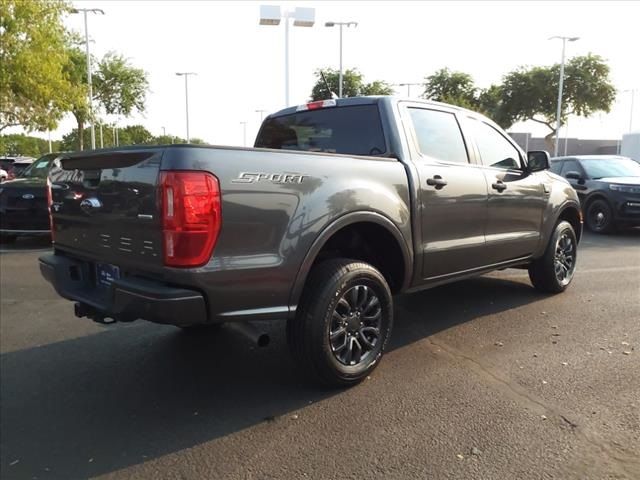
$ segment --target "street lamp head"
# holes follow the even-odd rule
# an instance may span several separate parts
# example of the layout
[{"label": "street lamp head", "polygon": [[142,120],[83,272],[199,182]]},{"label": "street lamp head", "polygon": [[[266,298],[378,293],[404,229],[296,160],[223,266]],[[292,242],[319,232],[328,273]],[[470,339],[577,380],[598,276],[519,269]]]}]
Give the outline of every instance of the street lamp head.
[{"label": "street lamp head", "polygon": [[558,36],[553,36],[548,39],[549,40],[557,39],[566,40],[572,42],[576,41],[580,39],[580,37],[576,37]]},{"label": "street lamp head", "polygon": [[98,13],[104,15],[105,13],[102,9],[96,8],[72,8],[69,13],[75,14],[83,12],[95,13],[97,14]]},{"label": "street lamp head", "polygon": [[294,20],[293,25],[303,27],[313,27],[315,23],[315,8],[296,7],[293,14]]},{"label": "street lamp head", "polygon": [[259,25],[279,25],[282,17],[280,8],[279,6],[265,5],[261,5],[260,8],[260,18]]},{"label": "street lamp head", "polygon": [[337,25],[341,26],[352,27],[350,26],[357,27],[358,23],[358,22],[353,21],[343,22],[327,21],[329,22],[325,22],[325,27],[333,27]]}]

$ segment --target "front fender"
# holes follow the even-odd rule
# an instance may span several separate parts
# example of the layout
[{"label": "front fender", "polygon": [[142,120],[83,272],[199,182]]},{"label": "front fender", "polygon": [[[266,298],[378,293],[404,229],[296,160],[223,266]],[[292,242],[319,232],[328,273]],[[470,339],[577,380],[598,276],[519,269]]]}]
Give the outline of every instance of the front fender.
[{"label": "front fender", "polygon": [[[532,257],[537,258],[543,255],[556,225],[558,221],[568,209],[574,209],[581,220],[581,208],[579,199],[577,193],[569,183],[563,180],[554,180],[550,186],[550,192],[546,207],[543,213],[540,241],[538,247]],[[582,232],[575,232],[579,239]]]}]

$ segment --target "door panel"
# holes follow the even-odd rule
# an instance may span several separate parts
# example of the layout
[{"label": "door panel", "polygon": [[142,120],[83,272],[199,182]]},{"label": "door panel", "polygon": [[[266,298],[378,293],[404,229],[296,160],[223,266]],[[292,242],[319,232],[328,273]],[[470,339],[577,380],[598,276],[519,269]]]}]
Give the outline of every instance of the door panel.
[{"label": "door panel", "polygon": [[[429,279],[482,266],[485,262],[485,224],[487,217],[487,185],[481,169],[468,165],[435,164],[424,161],[418,165],[421,185],[420,190],[423,250],[423,279]],[[427,181],[438,176],[448,184],[442,187],[428,185]]]},{"label": "door panel", "polygon": [[488,265],[527,256],[535,251],[539,243],[542,218],[548,194],[544,192],[544,188],[538,174],[530,174],[524,171],[523,156],[514,143],[495,127],[477,119],[470,118],[464,123],[473,137],[488,187],[488,203],[486,233],[486,258]]},{"label": "door panel", "polygon": [[485,242],[484,233],[487,214],[487,185],[482,170],[470,164],[468,150],[456,116],[453,112],[435,107],[424,108],[416,106],[407,108],[407,123],[411,125],[415,149],[414,162],[418,170],[422,242],[421,248],[423,261],[422,276],[424,282],[483,265]]},{"label": "door panel", "polygon": [[[489,187],[488,204],[488,216],[486,232],[487,250],[487,260],[491,263],[496,263],[529,255],[536,250],[540,239],[540,231],[543,211],[546,204],[546,195],[542,183],[537,174],[527,174],[521,171],[501,171],[494,169],[485,169],[485,173]],[[499,181],[503,185],[495,190],[492,185],[500,185]]]}]

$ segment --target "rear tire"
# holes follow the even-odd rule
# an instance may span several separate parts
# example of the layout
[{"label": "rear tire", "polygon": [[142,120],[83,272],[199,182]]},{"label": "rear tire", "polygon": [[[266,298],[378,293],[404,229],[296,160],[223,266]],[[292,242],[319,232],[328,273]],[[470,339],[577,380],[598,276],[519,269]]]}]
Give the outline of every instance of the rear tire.
[{"label": "rear tire", "polygon": [[307,281],[295,318],[289,320],[287,324],[287,340],[294,358],[315,381],[331,387],[353,386],[366,378],[377,366],[384,352],[392,329],[393,319],[393,299],[388,285],[382,274],[370,264],[346,259],[335,259],[321,263],[312,270]]},{"label": "rear tire", "polygon": [[595,199],[588,204],[585,210],[585,219],[587,226],[592,232],[604,234],[612,232],[614,228],[614,224],[613,211],[608,202],[603,199]]},{"label": "rear tire", "polygon": [[566,221],[560,221],[556,226],[543,256],[533,261],[529,268],[529,277],[534,287],[541,292],[550,293],[559,293],[565,291],[571,282],[575,271],[577,258],[577,239],[572,225]]}]

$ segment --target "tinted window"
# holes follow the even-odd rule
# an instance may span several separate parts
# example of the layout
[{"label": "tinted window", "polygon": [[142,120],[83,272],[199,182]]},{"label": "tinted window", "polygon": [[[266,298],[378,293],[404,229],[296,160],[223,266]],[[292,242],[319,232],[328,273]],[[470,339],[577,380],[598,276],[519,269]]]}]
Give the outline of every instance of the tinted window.
[{"label": "tinted window", "polygon": [[631,176],[633,177],[640,176],[640,164],[628,158],[620,157],[622,158],[594,159],[588,159],[582,160],[582,164],[586,171],[588,176],[594,179],[609,177],[624,177]]},{"label": "tinted window", "polygon": [[562,168],[563,162],[564,161],[551,161],[550,170],[552,172],[556,174],[560,174]]},{"label": "tinted window", "polygon": [[510,169],[519,169],[521,168],[519,151],[501,134],[496,129],[485,123],[471,118],[469,125],[473,132],[481,157],[481,161],[483,165],[497,168]]},{"label": "tinted window", "polygon": [[580,168],[577,161],[573,159],[570,159],[565,161],[563,166],[561,175],[566,177],[567,172],[571,171],[580,173]]},{"label": "tinted window", "polygon": [[420,151],[424,155],[443,161],[461,163],[468,163],[468,158],[466,149],[458,123],[454,115],[450,113],[432,110],[415,108],[409,109]]},{"label": "tinted window", "polygon": [[316,110],[299,112],[266,120],[255,143],[255,147],[278,149],[312,151],[358,155],[377,155],[385,153],[386,147],[377,105],[373,104],[343,107],[332,107]]},{"label": "tinted window", "polygon": [[21,175],[22,177],[41,178],[46,178],[48,174],[49,169],[51,162],[55,159],[55,155],[47,155],[40,158],[31,164],[23,171]]}]

